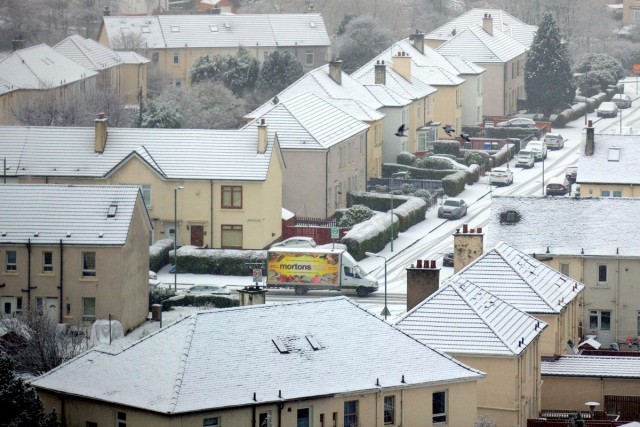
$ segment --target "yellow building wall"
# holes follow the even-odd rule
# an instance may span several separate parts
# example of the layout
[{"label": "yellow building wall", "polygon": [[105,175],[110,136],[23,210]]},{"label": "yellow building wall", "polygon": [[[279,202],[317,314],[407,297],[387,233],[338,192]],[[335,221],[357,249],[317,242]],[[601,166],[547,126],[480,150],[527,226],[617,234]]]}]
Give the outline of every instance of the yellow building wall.
[{"label": "yellow building wall", "polygon": [[[455,131],[456,136],[460,134],[462,130],[461,126],[462,122],[461,85],[456,86],[434,86],[439,90],[432,95],[434,100],[432,108],[433,108],[432,116],[434,121],[442,123],[442,126],[449,124]],[[450,138],[439,130],[439,134],[442,133],[441,137]]]},{"label": "yellow building wall", "polygon": [[[383,426],[383,404],[385,396],[394,395],[396,407],[394,423],[385,425],[396,426],[433,426],[432,417],[432,393],[445,391],[447,395],[447,423],[436,425],[463,426],[472,426],[476,418],[476,381],[459,383],[443,384],[438,386],[418,387],[370,392],[354,395],[338,395],[334,397],[321,398],[290,402],[284,402],[281,412],[275,404],[259,404],[255,405],[256,421],[260,413],[270,411],[273,426],[297,426],[297,409],[310,408],[313,426],[321,426],[320,417],[324,417],[324,426],[344,427],[344,402],[358,400],[358,426]],[[100,426],[114,425],[117,412],[126,412],[127,424],[138,427],[202,427],[204,418],[220,417],[221,426],[251,426],[252,408],[248,407],[215,411],[205,411],[194,414],[168,416],[161,414],[148,412],[137,409],[70,396],[64,396],[64,414],[68,427],[84,427],[87,421],[95,422]],[[59,397],[47,390],[37,390],[47,411],[55,409],[60,419],[63,408]],[[333,413],[337,423],[333,424]]]},{"label": "yellow building wall", "polygon": [[640,197],[640,186],[626,185],[598,184],[580,183],[580,191],[581,197],[601,197],[603,191],[610,191],[609,195],[612,196],[614,191],[621,191],[621,197],[632,198],[636,198]]},{"label": "yellow building wall", "polygon": [[592,401],[598,402],[602,405],[597,410],[603,410],[605,400],[604,395],[617,395],[640,396],[640,381],[636,379],[590,378],[586,378],[559,376],[543,376],[542,393],[542,409],[556,409],[589,410],[584,403]]},{"label": "yellow building wall", "polygon": [[382,120],[367,122],[370,126],[370,127],[367,133],[367,180],[374,177],[381,177],[382,153]]}]

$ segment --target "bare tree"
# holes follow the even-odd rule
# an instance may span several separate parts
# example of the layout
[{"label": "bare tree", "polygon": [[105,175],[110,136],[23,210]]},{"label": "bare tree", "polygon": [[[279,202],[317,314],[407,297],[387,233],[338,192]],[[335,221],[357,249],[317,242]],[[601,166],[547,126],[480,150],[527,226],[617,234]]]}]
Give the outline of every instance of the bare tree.
[{"label": "bare tree", "polygon": [[38,375],[50,370],[90,348],[90,344],[87,331],[82,328],[57,323],[45,313],[40,313],[33,307],[16,318],[4,317],[0,319],[0,327],[4,332],[4,338],[0,343],[0,350],[10,356],[15,365],[17,371]]}]

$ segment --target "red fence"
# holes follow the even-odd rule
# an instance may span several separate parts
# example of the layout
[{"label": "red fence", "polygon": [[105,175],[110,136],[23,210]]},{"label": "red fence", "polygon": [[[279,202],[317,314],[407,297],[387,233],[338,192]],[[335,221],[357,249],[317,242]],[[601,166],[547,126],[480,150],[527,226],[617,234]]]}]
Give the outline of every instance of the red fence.
[{"label": "red fence", "polygon": [[[318,218],[298,217],[294,217],[288,220],[283,220],[282,240],[295,236],[303,236],[313,238],[317,244],[327,244],[335,241],[331,238],[331,227],[337,227],[337,223],[334,217],[326,219]],[[351,229],[347,227],[340,227],[339,239],[335,239],[338,241]]]}]

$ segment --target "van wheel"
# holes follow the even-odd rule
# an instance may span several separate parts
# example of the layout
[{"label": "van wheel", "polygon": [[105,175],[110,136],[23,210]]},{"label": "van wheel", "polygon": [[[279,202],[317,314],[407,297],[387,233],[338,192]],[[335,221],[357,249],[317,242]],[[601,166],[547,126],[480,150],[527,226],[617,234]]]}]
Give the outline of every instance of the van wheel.
[{"label": "van wheel", "polygon": [[366,297],[369,293],[368,289],[362,286],[361,286],[356,289],[356,292],[359,297]]},{"label": "van wheel", "polygon": [[304,287],[300,286],[296,286],[295,289],[295,294],[298,295],[305,295],[308,291],[308,289]]}]

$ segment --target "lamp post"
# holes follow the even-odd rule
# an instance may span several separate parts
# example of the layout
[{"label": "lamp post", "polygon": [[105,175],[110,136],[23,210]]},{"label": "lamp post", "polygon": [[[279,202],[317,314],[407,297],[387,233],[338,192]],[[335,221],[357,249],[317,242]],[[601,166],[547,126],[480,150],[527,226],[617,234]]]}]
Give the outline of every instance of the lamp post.
[{"label": "lamp post", "polygon": [[[543,152],[542,163],[542,196],[545,196],[545,185],[544,181],[545,169],[545,157]],[[542,147],[544,150],[544,143],[543,141],[543,147]]]},{"label": "lamp post", "polygon": [[384,308],[382,312],[381,313],[384,317],[385,321],[387,320],[387,316],[390,315],[387,304],[387,258],[378,254],[377,254],[370,252],[365,252],[365,255],[372,257],[382,258],[384,261],[384,288],[385,286],[384,295]]},{"label": "lamp post", "polygon": [[594,416],[594,412],[596,407],[600,405],[599,403],[594,401],[589,401],[591,402],[585,402],[585,405],[589,407],[591,414],[591,418],[593,421]]},{"label": "lamp post", "polygon": [[393,210],[394,206],[393,189],[391,192],[391,212],[390,210],[391,216],[390,218],[391,222],[391,227],[390,246],[390,251],[393,252],[394,229],[394,217]]},{"label": "lamp post", "polygon": [[174,291],[177,291],[177,233],[178,235],[177,226],[177,194],[178,190],[181,190],[185,187],[181,186],[174,187]]}]

